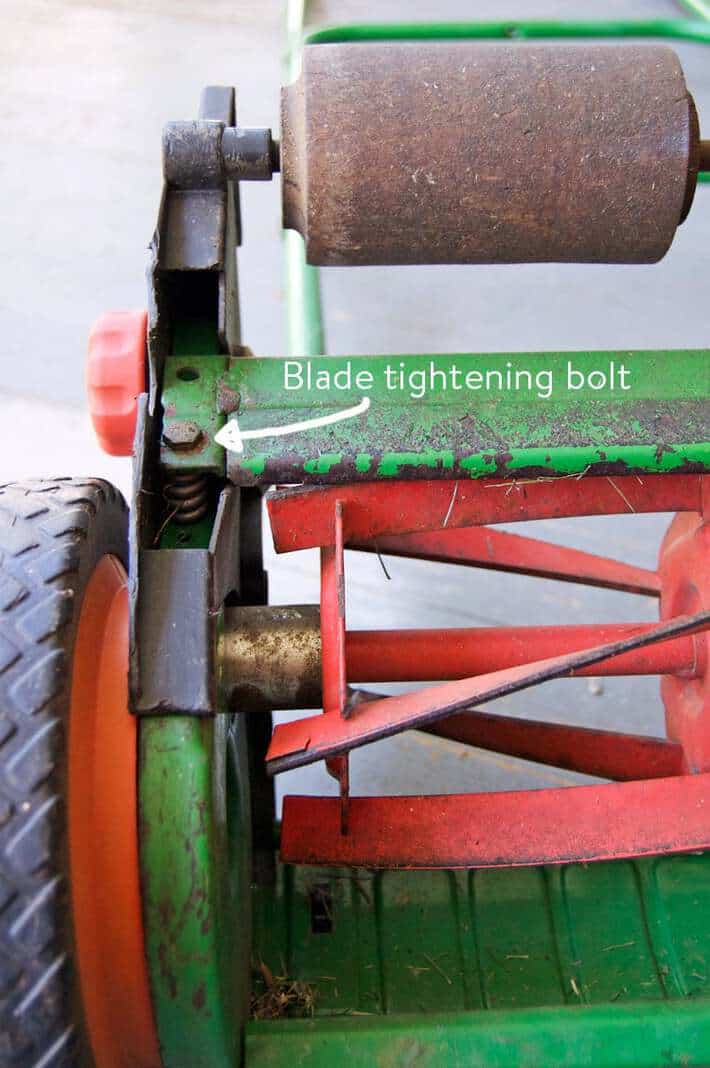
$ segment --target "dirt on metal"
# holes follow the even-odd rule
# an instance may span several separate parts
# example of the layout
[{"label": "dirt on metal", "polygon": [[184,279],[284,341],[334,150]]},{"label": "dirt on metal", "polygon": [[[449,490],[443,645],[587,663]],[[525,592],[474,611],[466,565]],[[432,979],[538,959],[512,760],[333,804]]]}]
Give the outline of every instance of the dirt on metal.
[{"label": "dirt on metal", "polygon": [[273,709],[301,709],[321,707],[321,640],[318,606],[304,605],[300,606],[244,606],[227,610],[220,645],[222,681],[234,710],[264,712]]}]

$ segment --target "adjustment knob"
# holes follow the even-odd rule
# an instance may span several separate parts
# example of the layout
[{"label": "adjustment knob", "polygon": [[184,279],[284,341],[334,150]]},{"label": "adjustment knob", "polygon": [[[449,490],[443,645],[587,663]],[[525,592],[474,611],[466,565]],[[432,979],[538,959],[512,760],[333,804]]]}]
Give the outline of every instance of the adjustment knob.
[{"label": "adjustment knob", "polygon": [[137,396],[146,390],[147,312],[142,310],[104,312],[95,322],[89,335],[87,371],[87,389],[90,413],[95,433],[102,448],[106,453],[116,456],[128,456],[132,453],[137,417]]}]

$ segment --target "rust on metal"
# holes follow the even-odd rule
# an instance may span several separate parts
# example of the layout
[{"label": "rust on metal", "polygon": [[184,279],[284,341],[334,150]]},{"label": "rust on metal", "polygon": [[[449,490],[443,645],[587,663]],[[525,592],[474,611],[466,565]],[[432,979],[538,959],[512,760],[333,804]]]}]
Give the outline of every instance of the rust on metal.
[{"label": "rust on metal", "polygon": [[665,45],[495,44],[460,41],[321,44],[304,48],[302,76],[282,94],[283,225],[304,235],[308,262],[321,265],[558,262],[648,263],[661,259],[692,202],[701,157],[697,116],[676,54]]}]

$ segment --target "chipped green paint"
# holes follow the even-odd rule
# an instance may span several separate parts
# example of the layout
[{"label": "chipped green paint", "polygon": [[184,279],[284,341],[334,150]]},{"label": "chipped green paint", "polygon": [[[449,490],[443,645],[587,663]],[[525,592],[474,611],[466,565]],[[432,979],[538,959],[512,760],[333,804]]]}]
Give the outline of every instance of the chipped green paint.
[{"label": "chipped green paint", "polygon": [[324,454],[304,462],[303,466],[305,474],[320,475],[327,475],[335,467],[343,463],[344,457],[341,452],[336,454]]},{"label": "chipped green paint", "polygon": [[427,470],[434,471],[450,472],[454,470],[454,455],[452,451],[420,453],[405,452],[399,453],[384,453],[377,469],[377,477],[396,477],[411,468],[422,469],[422,477],[425,477]]},{"label": "chipped green paint", "polygon": [[242,358],[226,367],[220,359],[201,359],[200,405],[195,402],[195,384],[188,382],[176,390],[177,372],[187,358],[169,359],[166,365],[167,394],[177,415],[187,418],[203,411],[205,433],[215,433],[214,416],[204,408],[224,395],[240,397],[236,417],[242,430],[264,429],[334,414],[369,398],[370,409],[356,417],[309,430],[245,441],[243,454],[229,454],[229,475],[235,482],[343,482],[366,478],[490,477],[532,477],[600,473],[651,473],[710,469],[710,350],[467,354],[388,356],[318,357],[289,360],[277,358]]},{"label": "chipped green paint", "polygon": [[242,461],[241,466],[244,471],[249,473],[252,477],[249,481],[260,481],[266,470],[266,466],[268,457],[264,454],[257,454],[249,459]]}]

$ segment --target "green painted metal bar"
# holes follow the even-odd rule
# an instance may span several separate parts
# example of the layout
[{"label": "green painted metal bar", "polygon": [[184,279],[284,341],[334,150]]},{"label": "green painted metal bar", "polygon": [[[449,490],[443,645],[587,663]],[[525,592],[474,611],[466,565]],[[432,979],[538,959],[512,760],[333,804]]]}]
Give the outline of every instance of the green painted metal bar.
[{"label": "green painted metal bar", "polygon": [[[206,438],[214,433],[214,411],[208,400],[224,394],[239,398],[239,407],[219,435],[227,447],[230,479],[244,484],[312,481],[335,482],[377,478],[514,477],[710,470],[707,408],[710,350],[660,351],[323,357],[288,359],[274,357],[242,359],[225,368],[221,361],[202,359],[199,381],[180,381],[183,358],[166,361],[166,381],[179,380],[181,387],[170,394],[175,418],[190,418],[202,427]],[[200,454],[170,457],[166,452],[164,464],[200,464]]]},{"label": "green painted metal bar", "polygon": [[303,44],[398,40],[506,39],[513,40],[588,38],[663,38],[710,44],[710,27],[704,19],[651,19],[647,20],[530,20],[370,23],[352,23],[317,29],[306,33]]},{"label": "green painted metal bar", "polygon": [[[307,264],[305,258],[305,247],[302,237],[294,231],[287,230],[283,233],[287,316],[287,352],[293,356],[310,356],[323,354],[325,350],[319,272],[317,268]],[[289,0],[287,7],[287,47],[286,60],[287,78],[289,82],[296,80],[299,72],[305,1],[301,0]]]},{"label": "green painted metal bar", "polygon": [[290,355],[296,357],[316,356],[325,353],[319,270],[305,262],[305,247],[301,235],[288,229],[284,234],[287,302],[287,348]]},{"label": "green painted metal bar", "polygon": [[419,1068],[437,1068],[443,1064],[471,1068],[537,1068],[541,1065],[572,1066],[576,1068],[656,1068],[660,1065],[706,1066],[710,1058],[710,1018],[708,1000],[673,1005],[661,1004],[569,1007],[563,1011],[520,1009],[513,1013],[493,1012],[484,1017],[468,1013],[393,1016],[381,1018],[350,1016],[327,1020],[287,1020],[248,1024],[246,1038],[247,1064],[267,1065],[271,1068],[318,1068],[341,1063],[353,1068],[370,1068],[374,1065],[415,1065]]}]

